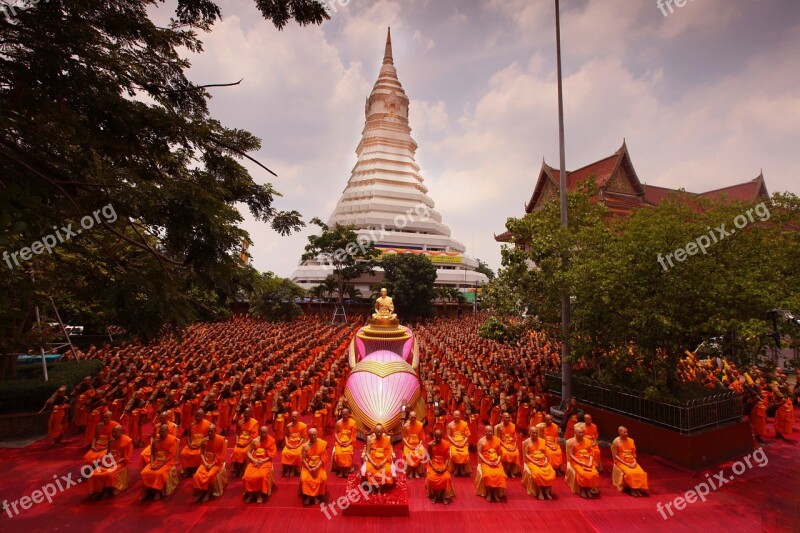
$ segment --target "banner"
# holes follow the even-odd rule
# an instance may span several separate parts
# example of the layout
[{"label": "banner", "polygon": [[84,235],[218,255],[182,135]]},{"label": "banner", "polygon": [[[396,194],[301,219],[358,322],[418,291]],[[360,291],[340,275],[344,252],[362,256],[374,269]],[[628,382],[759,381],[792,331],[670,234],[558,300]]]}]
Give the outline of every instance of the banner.
[{"label": "banner", "polygon": [[435,264],[462,264],[462,254],[458,252],[451,252],[433,251],[417,250],[402,248],[391,248],[375,247],[381,252],[381,256],[377,259],[381,259],[385,256],[395,254],[406,254],[425,255]]}]

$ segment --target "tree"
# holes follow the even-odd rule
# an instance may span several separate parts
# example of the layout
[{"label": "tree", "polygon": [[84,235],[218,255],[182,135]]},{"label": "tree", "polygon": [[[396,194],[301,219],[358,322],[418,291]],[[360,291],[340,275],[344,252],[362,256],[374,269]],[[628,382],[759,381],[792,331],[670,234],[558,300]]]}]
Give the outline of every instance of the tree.
[{"label": "tree", "polygon": [[489,265],[478,258],[478,266],[475,271],[482,273],[487,276],[490,281],[495,279],[495,274],[493,270],[488,266]]},{"label": "tree", "polygon": [[332,270],[332,278],[337,283],[338,303],[339,307],[343,305],[349,282],[365,275],[374,275],[374,270],[377,263],[376,259],[380,254],[372,241],[358,235],[354,230],[353,226],[344,226],[336,225],[332,230],[317,217],[310,222],[322,228],[322,234],[309,236],[302,260],[319,260],[325,268]]},{"label": "tree", "polygon": [[295,300],[304,296],[305,292],[302,288],[286,278],[276,277],[271,271],[263,274],[261,279],[251,297],[251,311],[254,316],[273,322],[288,321],[302,314],[302,310]]},{"label": "tree", "polygon": [[[225,127],[209,115],[207,104],[212,86],[197,86],[184,75],[189,65],[179,50],[202,51],[197,31],[209,31],[222,12],[211,0],[178,0],[176,18],[166,27],[157,27],[148,16],[149,0],[102,1],[41,2],[0,20],[0,249],[9,255],[0,304],[0,354],[25,348],[31,328],[33,304],[52,294],[76,321],[100,320],[120,325],[145,337],[155,335],[166,322],[178,326],[198,318],[218,315],[237,288],[231,284],[242,264],[236,258],[247,233],[238,227],[242,219],[236,204],[246,204],[254,216],[284,235],[303,226],[297,211],[277,211],[273,201],[280,194],[269,184],[257,184],[240,161],[245,158],[270,171],[247,154],[260,147],[260,140],[245,131]],[[323,4],[314,0],[255,0],[263,15],[280,30],[292,19],[302,25],[321,22],[328,17]],[[14,254],[49,236],[57,244],[23,262]],[[84,232],[68,240],[62,227]],[[87,216],[92,228],[81,227]]]},{"label": "tree", "polygon": [[434,285],[437,275],[435,265],[425,255],[407,254],[395,254],[384,257],[381,263],[385,273],[384,281],[382,287],[386,287],[394,301],[395,311],[401,319],[412,322],[435,315],[433,303],[437,295]]}]

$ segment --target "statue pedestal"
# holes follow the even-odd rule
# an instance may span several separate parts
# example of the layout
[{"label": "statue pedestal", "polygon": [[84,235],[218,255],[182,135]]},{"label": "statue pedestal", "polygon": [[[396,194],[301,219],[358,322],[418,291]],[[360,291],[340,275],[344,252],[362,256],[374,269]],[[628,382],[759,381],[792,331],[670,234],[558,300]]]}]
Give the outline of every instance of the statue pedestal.
[{"label": "statue pedestal", "polygon": [[346,486],[345,497],[349,502],[349,506],[341,511],[343,516],[395,517],[409,517],[408,491],[408,483],[406,475],[399,472],[395,478],[394,486],[384,490],[384,494],[375,494],[358,472],[350,473]]}]

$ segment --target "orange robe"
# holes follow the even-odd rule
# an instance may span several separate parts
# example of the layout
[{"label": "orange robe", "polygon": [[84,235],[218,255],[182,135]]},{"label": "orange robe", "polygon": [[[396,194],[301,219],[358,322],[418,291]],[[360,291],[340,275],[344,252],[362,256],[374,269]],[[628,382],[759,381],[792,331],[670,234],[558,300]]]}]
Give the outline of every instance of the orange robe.
[{"label": "orange robe", "polygon": [[501,410],[499,406],[495,406],[491,408],[490,417],[490,425],[494,427],[499,423],[501,415]]},{"label": "orange robe", "polygon": [[231,456],[231,461],[234,463],[244,463],[246,460],[246,454],[250,447],[252,440],[258,436],[258,421],[252,417],[241,426],[237,426],[239,434]]},{"label": "orange robe", "polygon": [[285,446],[282,451],[281,460],[281,465],[294,466],[302,466],[302,446],[308,439],[307,425],[299,421],[286,427],[286,441]]},{"label": "orange robe", "polygon": [[225,464],[227,453],[227,439],[221,435],[217,434],[213,440],[206,440],[205,449],[205,457],[207,462],[213,464],[209,470],[202,462],[193,477],[193,487],[197,490],[208,491],[217,478]]},{"label": "orange robe", "polygon": [[164,490],[171,471],[175,466],[178,447],[178,439],[172,435],[168,435],[165,439],[148,448],[154,448],[155,455],[154,460],[156,467],[154,470],[149,463],[148,463],[141,472],[141,477],[143,486],[155,490]]},{"label": "orange robe", "polygon": [[303,496],[314,497],[326,494],[326,482],[327,478],[326,465],[326,458],[327,442],[319,438],[312,444],[309,443],[309,447],[306,453],[306,461],[311,468],[320,467],[313,473],[303,464],[300,477],[300,489]]},{"label": "orange robe", "polygon": [[404,444],[403,455],[408,465],[413,468],[419,466],[420,463],[425,460],[426,454],[423,443],[424,439],[424,431],[423,424],[416,420],[415,423],[409,425],[409,427],[406,431],[406,440],[411,447]]},{"label": "orange robe", "polygon": [[786,399],[783,404],[779,406],[775,413],[775,425],[776,433],[785,436],[791,435],[793,431],[794,415],[793,406],[790,399]]},{"label": "orange robe", "polygon": [[468,425],[465,421],[461,420],[454,426],[451,435],[454,444],[451,448],[451,460],[453,464],[469,464],[469,439],[470,433]]},{"label": "orange robe", "polygon": [[448,460],[450,459],[450,450],[452,446],[449,441],[442,439],[440,443],[431,447],[431,458],[427,468],[426,482],[426,486],[429,496],[432,491],[439,491],[444,490],[446,495],[453,492],[451,475],[447,467]]},{"label": "orange robe", "polygon": [[54,439],[60,438],[63,434],[67,426],[68,420],[69,404],[65,402],[65,404],[54,406],[48,420],[48,437]]},{"label": "orange robe", "polygon": [[[599,431],[595,423],[587,424],[585,426],[584,436],[594,439],[596,443],[599,439]],[[592,453],[594,460],[595,465],[600,469],[602,467],[601,458],[601,454],[600,450],[599,445],[595,444],[592,448]]]},{"label": "orange robe", "polygon": [[510,422],[506,425],[501,427],[498,437],[502,441],[501,450],[502,463],[510,463],[519,464],[520,454],[517,444],[516,426]]},{"label": "orange robe", "polygon": [[577,423],[578,419],[577,415],[572,415],[567,422],[564,435],[565,440],[569,440],[570,438],[574,437],[574,425]]},{"label": "orange robe", "polygon": [[763,400],[759,400],[752,408],[749,414],[749,420],[755,435],[761,437],[766,437],[766,431],[767,409]]},{"label": "orange robe", "polygon": [[[582,488],[597,488],[599,485],[599,474],[594,463],[588,468],[579,464],[570,457],[569,461],[574,471],[578,485]],[[588,437],[584,436],[581,440],[576,443],[573,449],[573,455],[582,462],[587,463],[593,461],[592,444],[592,440]]]},{"label": "orange robe", "polygon": [[[150,463],[151,451],[150,445],[146,445],[143,449],[140,455],[139,464],[142,469]],[[168,426],[168,434],[177,438],[178,432],[178,426],[172,422],[167,422]],[[157,435],[157,430],[155,432]]]},{"label": "orange robe", "polygon": [[[201,452],[200,445],[206,438],[211,423],[207,420],[203,419],[198,423],[192,424],[189,430],[188,441],[186,447],[185,445],[180,454],[180,461],[183,468],[199,468],[202,464],[200,454]],[[196,447],[190,447],[189,444]]]},{"label": "orange robe", "polygon": [[473,414],[469,416],[468,426],[469,434],[468,441],[469,445],[475,446],[478,441],[478,414]]},{"label": "orange robe", "polygon": [[123,434],[116,440],[111,440],[108,446],[108,451],[114,459],[116,464],[108,468],[102,465],[95,469],[87,480],[90,492],[95,493],[99,493],[108,488],[112,488],[115,495],[128,488],[128,467],[133,451],[133,442],[131,438]]},{"label": "orange robe", "polygon": [[271,435],[267,435],[266,442],[262,442],[260,438],[254,441],[252,454],[255,459],[269,459],[262,464],[257,466],[252,463],[248,465],[243,478],[244,491],[252,493],[262,493],[267,495],[271,495],[273,484],[273,465],[272,460],[277,454],[276,441]]},{"label": "orange robe", "polygon": [[530,419],[530,404],[526,401],[521,404],[517,412],[516,421],[516,426],[522,430],[526,430],[528,426]]},{"label": "orange robe", "polygon": [[[479,460],[479,466],[484,486],[490,488],[506,488],[506,475],[501,463],[496,466],[491,466]],[[481,451],[481,456],[486,460],[494,462],[501,458],[501,441],[498,437],[494,436],[485,442]]]},{"label": "orange robe", "polygon": [[[391,438],[384,434],[378,439],[373,440],[369,446],[369,457],[370,461],[366,461],[366,474],[368,481],[374,479],[377,483],[385,485],[392,485],[394,482],[391,469],[392,463],[391,459],[392,453],[392,447]],[[373,463],[379,464],[385,461],[385,463],[380,469],[376,469],[373,465]]]},{"label": "orange robe", "polygon": [[[648,490],[648,486],[647,475],[638,463],[633,469],[620,461],[614,460],[615,466],[619,471],[620,475],[615,472],[612,475],[612,482],[621,491],[626,486],[635,490]],[[636,462],[636,449],[634,440],[631,437],[626,439],[618,441],[617,450],[617,455],[624,461],[629,463]]]},{"label": "orange robe", "polygon": [[275,438],[276,442],[283,442],[285,438],[285,420],[284,415],[280,414],[278,416],[277,414],[273,423],[273,428],[275,432]]},{"label": "orange robe", "polygon": [[90,464],[106,455],[109,443],[112,439],[112,433],[114,426],[119,425],[116,421],[111,421],[101,427],[97,438],[93,447],[84,455],[83,460],[85,464]]},{"label": "orange robe", "polygon": [[337,433],[337,437],[344,445],[344,446],[336,442],[334,446],[333,456],[334,464],[341,469],[349,469],[353,467],[353,462],[354,452],[353,441],[356,436],[356,421],[350,418],[338,426]]},{"label": "orange robe", "polygon": [[563,462],[563,453],[559,443],[558,434],[558,428],[555,424],[551,424],[545,427],[543,432],[545,443],[545,453],[551,466],[555,469],[558,469]]},{"label": "orange robe", "polygon": [[526,488],[529,495],[536,495],[538,492],[537,487],[548,487],[553,485],[556,476],[555,471],[548,461],[546,453],[546,445],[545,440],[541,438],[533,437],[531,442],[528,446],[524,459],[525,463],[525,467],[522,480],[522,485]]}]

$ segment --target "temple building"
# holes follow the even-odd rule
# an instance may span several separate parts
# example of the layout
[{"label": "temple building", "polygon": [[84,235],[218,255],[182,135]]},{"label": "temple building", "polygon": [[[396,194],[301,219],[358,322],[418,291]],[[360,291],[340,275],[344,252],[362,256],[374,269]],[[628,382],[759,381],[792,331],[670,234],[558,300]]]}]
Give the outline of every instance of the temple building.
[{"label": "temple building", "polygon": [[[357,161],[345,188],[328,222],[328,227],[352,225],[359,236],[370,239],[383,254],[404,253],[423,254],[430,258],[437,268],[437,285],[455,287],[464,290],[478,286],[488,281],[485,275],[475,270],[478,266],[477,260],[465,254],[465,245],[452,238],[449,227],[443,223],[441,214],[435,210],[414,155],[418,147],[412,136],[409,121],[410,102],[398,78],[393,59],[391,36],[389,31],[382,66],[377,80],[365,106],[366,121],[361,140],[356,149]],[[302,262],[292,276],[292,280],[306,290],[322,283],[333,271],[318,260]],[[383,270],[377,269],[375,276],[367,276],[354,281],[354,286],[368,296],[371,286],[382,282]]]},{"label": "temple building", "polygon": [[[635,209],[657,206],[672,195],[679,192],[690,197],[722,197],[732,200],[749,202],[754,204],[769,197],[764,178],[763,173],[749,181],[702,193],[695,193],[662,187],[643,184],[634,169],[626,143],[623,141],[622,147],[610,156],[576,170],[567,172],[567,189],[571,192],[593,177],[598,191],[593,200],[604,204],[612,215],[624,216]],[[535,211],[551,200],[558,200],[560,193],[560,170],[552,167],[543,162],[537,181],[530,199],[525,206],[525,214]],[[511,242],[511,234],[507,231],[495,236],[497,242]]]}]

